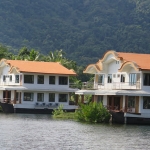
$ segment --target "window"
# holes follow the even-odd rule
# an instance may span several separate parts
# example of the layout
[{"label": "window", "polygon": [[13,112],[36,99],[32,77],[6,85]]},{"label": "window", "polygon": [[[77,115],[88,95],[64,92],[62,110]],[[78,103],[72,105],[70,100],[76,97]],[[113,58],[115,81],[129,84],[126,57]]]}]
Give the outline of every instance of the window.
[{"label": "window", "polygon": [[150,73],[144,73],[143,76],[143,85],[148,86],[150,86]]},{"label": "window", "polygon": [[55,76],[49,76],[49,84],[55,84]]},{"label": "window", "polygon": [[43,102],[44,100],[44,93],[37,93],[37,101],[39,102]]},{"label": "window", "polygon": [[24,101],[33,101],[33,98],[34,94],[33,93],[25,92],[24,95]]},{"label": "window", "polygon": [[9,81],[12,82],[12,75],[9,75]]},{"label": "window", "polygon": [[112,74],[108,74],[108,81],[106,82],[111,83],[112,83]]},{"label": "window", "polygon": [[136,77],[136,73],[132,73],[130,74],[129,75],[129,85],[135,85],[136,83],[136,79],[137,81]]},{"label": "window", "polygon": [[143,109],[150,109],[150,97],[148,96],[144,96],[143,99]]},{"label": "window", "polygon": [[113,74],[113,78],[116,78],[116,74]]},{"label": "window", "polygon": [[24,75],[24,83],[32,83],[33,85],[34,81],[34,75]]},{"label": "window", "polygon": [[136,108],[135,107],[135,96],[129,96],[128,99],[128,107]]},{"label": "window", "polygon": [[6,80],[6,76],[4,74],[3,76],[3,82],[7,81]]},{"label": "window", "polygon": [[19,83],[19,75],[15,75],[15,83]]},{"label": "window", "polygon": [[104,74],[100,74],[98,78],[98,85],[104,85]]},{"label": "window", "polygon": [[116,61],[116,64],[119,64],[119,61]]},{"label": "window", "polygon": [[16,101],[19,101],[20,97],[21,92],[20,94],[20,92],[16,92]]},{"label": "window", "polygon": [[117,78],[120,78],[120,74],[117,74]]},{"label": "window", "polygon": [[98,95],[97,103],[98,101],[98,103],[102,103],[103,105],[103,96],[102,95]]},{"label": "window", "polygon": [[68,94],[59,94],[59,102],[67,102],[68,98]]},{"label": "window", "polygon": [[120,82],[125,82],[125,74],[121,74]]},{"label": "window", "polygon": [[40,84],[44,84],[44,75],[38,75],[37,78],[37,83]]},{"label": "window", "polygon": [[49,102],[55,102],[55,93],[49,93]]},{"label": "window", "polygon": [[68,85],[68,77],[66,77],[60,76],[59,79],[59,85]]}]

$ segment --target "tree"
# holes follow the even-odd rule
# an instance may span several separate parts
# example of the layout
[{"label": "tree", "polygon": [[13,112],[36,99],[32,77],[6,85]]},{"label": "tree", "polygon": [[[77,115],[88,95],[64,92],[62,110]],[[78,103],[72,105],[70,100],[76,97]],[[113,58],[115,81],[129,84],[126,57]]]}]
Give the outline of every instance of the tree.
[{"label": "tree", "polygon": [[22,48],[21,48],[18,54],[17,59],[25,60],[30,54],[30,51],[26,48],[28,47],[24,47]]},{"label": "tree", "polygon": [[29,54],[30,55],[26,57],[27,60],[34,61],[38,61],[40,56],[39,52],[33,49],[32,48]]},{"label": "tree", "polygon": [[7,56],[8,52],[7,47],[6,47],[1,44],[0,45],[0,59],[8,57]]}]

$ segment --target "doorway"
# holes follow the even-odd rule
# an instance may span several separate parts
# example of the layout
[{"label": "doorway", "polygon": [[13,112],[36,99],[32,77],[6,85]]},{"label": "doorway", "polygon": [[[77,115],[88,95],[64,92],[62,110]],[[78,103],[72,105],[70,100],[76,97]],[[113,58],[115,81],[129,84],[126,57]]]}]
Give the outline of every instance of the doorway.
[{"label": "doorway", "polygon": [[107,104],[109,109],[114,110],[118,110],[122,109],[123,102],[121,101],[123,100],[122,97],[123,96],[108,96],[108,99]]},{"label": "doorway", "polygon": [[11,101],[11,91],[3,91],[3,97],[4,101],[9,102]]}]

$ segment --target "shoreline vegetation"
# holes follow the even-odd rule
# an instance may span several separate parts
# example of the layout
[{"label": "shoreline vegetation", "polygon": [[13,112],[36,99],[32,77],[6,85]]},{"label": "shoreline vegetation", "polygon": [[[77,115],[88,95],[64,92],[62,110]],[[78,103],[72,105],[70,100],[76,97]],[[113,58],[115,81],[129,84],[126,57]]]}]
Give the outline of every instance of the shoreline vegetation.
[{"label": "shoreline vegetation", "polygon": [[0,107],[0,112],[3,112],[1,105]]},{"label": "shoreline vegetation", "polygon": [[53,114],[53,118],[64,119],[70,119],[77,120],[82,122],[99,123],[109,123],[111,116],[111,115],[108,111],[102,104],[103,103],[99,103],[91,102],[90,103],[85,105],[86,104],[79,104],[79,109],[78,109],[74,112],[67,112],[63,111],[63,105],[61,105],[57,108],[59,109],[55,109],[52,114]]}]

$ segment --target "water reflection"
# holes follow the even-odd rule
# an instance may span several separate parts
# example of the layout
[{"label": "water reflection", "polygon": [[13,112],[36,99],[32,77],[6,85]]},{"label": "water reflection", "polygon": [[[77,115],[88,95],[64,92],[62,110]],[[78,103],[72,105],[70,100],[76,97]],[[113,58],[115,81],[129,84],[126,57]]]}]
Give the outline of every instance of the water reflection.
[{"label": "water reflection", "polygon": [[125,125],[99,124],[89,124],[77,122],[70,120],[58,120],[54,119],[49,115],[22,114],[0,114],[0,150],[41,150],[108,150],[120,150],[146,149],[144,150],[150,149],[150,145],[149,141],[150,135],[150,126]]}]

